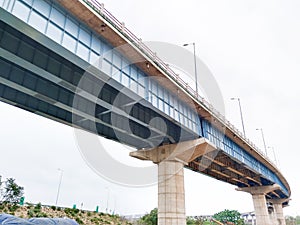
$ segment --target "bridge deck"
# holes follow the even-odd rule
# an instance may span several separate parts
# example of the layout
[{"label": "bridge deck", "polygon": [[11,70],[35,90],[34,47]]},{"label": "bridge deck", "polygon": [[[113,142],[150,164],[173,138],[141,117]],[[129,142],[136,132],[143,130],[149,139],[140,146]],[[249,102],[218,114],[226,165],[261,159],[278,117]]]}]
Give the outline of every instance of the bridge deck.
[{"label": "bridge deck", "polygon": [[[86,61],[77,56],[46,36],[0,8],[0,63],[1,67],[0,82],[0,96],[1,100],[19,107],[69,125],[75,126],[111,139],[139,148],[156,146],[166,140],[173,143],[196,138],[200,135],[213,140],[218,147],[218,152],[198,158],[189,164],[188,168],[206,174],[215,178],[241,187],[265,185],[279,183],[282,189],[268,194],[268,198],[287,198],[290,194],[289,185],[279,170],[243,137],[225,122],[224,118],[218,115],[201,102],[173,78],[135,45],[123,52],[128,57],[140,57],[153,65],[154,70],[147,70],[147,75],[167,77],[170,82],[165,79],[159,84],[173,91],[181,88],[179,99],[187,104],[197,105],[197,111],[200,116],[202,131],[198,133],[181,124],[154,106],[148,101],[110,77],[105,73],[94,68]],[[96,13],[83,1],[74,1],[74,4],[63,4],[70,1],[58,1],[78,18],[86,22],[88,26],[113,44],[119,45],[128,39],[100,15]],[[161,123],[148,124],[154,118],[159,118],[164,121],[167,126],[166,135],[162,130]],[[218,139],[220,133],[225,127],[225,139]],[[95,26],[103,23],[108,34],[103,35],[102,26]],[[146,70],[144,62],[136,65],[141,69]],[[226,149],[225,141],[230,142],[230,148]]]}]

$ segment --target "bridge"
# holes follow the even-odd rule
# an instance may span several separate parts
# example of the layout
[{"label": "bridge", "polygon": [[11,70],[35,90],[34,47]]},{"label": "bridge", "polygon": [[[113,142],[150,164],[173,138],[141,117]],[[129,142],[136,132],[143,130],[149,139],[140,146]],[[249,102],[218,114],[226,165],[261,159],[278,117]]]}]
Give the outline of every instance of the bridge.
[{"label": "bridge", "polygon": [[[276,166],[248,139],[232,125],[208,102],[190,87],[163,61],[100,4],[93,0],[0,0],[0,100],[12,105],[45,117],[128,145],[138,149],[130,155],[143,160],[150,160],[158,165],[158,212],[159,224],[185,224],[184,174],[183,167],[237,186],[237,190],[247,192],[252,195],[257,225],[284,224],[283,207],[288,205],[291,192],[288,182]],[[274,210],[272,215],[268,213],[268,204],[272,204]]]}]

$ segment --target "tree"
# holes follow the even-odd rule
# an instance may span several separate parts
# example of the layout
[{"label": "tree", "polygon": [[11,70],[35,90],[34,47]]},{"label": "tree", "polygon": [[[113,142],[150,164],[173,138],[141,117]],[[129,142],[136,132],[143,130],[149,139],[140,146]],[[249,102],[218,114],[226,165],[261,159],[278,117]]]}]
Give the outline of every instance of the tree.
[{"label": "tree", "polygon": [[2,181],[2,177],[0,175],[0,204],[5,203],[7,203],[16,204],[20,202],[21,197],[23,197],[24,192],[24,188],[15,183],[15,179],[11,178],[7,178],[5,182]]},{"label": "tree", "polygon": [[241,218],[241,214],[236,210],[227,210],[227,209],[223,211],[215,214],[214,213],[213,218],[223,223],[230,222],[231,222],[237,225],[243,225],[245,224],[243,219]]},{"label": "tree", "polygon": [[296,223],[297,225],[300,224],[300,216],[296,216],[295,220],[296,218]]},{"label": "tree", "polygon": [[188,217],[187,218],[187,225],[199,225],[210,224],[208,221],[200,216],[196,216],[192,217],[190,216]]},{"label": "tree", "polygon": [[139,224],[144,225],[156,225],[158,224],[157,209],[158,208],[154,208],[150,213],[143,216],[138,222]]},{"label": "tree", "polygon": [[294,216],[286,216],[285,219],[287,225],[299,225],[300,223],[300,216],[292,217]]}]

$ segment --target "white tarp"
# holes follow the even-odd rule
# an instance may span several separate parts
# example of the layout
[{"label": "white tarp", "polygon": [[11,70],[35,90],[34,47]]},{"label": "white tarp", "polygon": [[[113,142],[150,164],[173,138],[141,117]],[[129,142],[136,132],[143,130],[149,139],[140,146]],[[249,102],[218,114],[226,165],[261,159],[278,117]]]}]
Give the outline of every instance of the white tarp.
[{"label": "white tarp", "polygon": [[0,214],[0,225],[79,225],[76,221],[71,219],[65,218],[38,218],[24,219],[20,218],[7,214]]}]

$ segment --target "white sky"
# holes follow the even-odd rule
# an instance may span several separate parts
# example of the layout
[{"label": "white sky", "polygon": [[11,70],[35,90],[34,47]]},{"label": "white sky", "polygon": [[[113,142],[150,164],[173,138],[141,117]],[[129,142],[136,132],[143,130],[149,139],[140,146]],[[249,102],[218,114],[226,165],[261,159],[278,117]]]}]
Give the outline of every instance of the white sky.
[{"label": "white sky", "polygon": [[[236,101],[231,101],[230,97],[237,97],[241,99],[247,136],[263,150],[262,136],[255,128],[263,128],[267,146],[274,147],[279,164],[292,189],[292,200],[289,207],[284,209],[285,214],[293,215],[300,214],[299,170],[298,135],[297,129],[300,124],[300,91],[299,86],[300,60],[300,2],[295,0],[280,1],[274,0],[248,0],[244,1],[234,0],[224,1],[218,0],[202,1],[147,1],[130,0],[126,1],[104,1],[106,8],[111,12],[139,37],[146,41],[162,41],[180,45],[187,42],[195,42],[198,57],[203,60],[213,73],[222,91],[226,108],[226,117],[241,130],[238,105]],[[107,203],[109,208],[121,214],[136,214],[148,212],[157,205],[157,193],[156,186],[145,188],[130,188],[112,184],[95,174],[84,162],[77,147],[72,128],[10,106],[0,102],[0,126],[1,154],[0,174],[6,177],[14,177],[20,185],[25,187],[26,201],[54,204],[59,180],[59,172],[56,168],[62,168],[64,172],[59,200],[59,205],[68,206],[84,204],[83,208],[92,209],[99,205],[101,210],[105,210]],[[234,186],[185,170],[186,205],[187,215],[213,214],[226,208],[244,212],[253,210],[251,195],[233,190]],[[124,158],[128,157],[128,150],[117,144],[106,141],[108,145]],[[273,153],[269,150],[270,157],[273,158]]]}]

